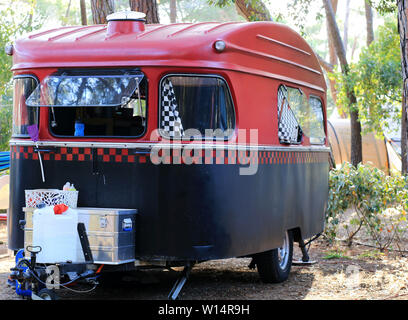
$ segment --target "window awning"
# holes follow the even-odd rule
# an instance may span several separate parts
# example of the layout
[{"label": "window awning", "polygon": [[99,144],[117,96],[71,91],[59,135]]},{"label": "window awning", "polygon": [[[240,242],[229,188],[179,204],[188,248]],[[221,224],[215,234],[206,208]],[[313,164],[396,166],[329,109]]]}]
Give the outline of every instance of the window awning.
[{"label": "window awning", "polygon": [[119,74],[103,74],[99,73],[94,75],[90,74],[83,75],[73,74],[52,75],[45,78],[29,97],[26,102],[26,105],[32,107],[115,107],[127,104],[137,89],[144,76],[141,72],[135,72]]}]

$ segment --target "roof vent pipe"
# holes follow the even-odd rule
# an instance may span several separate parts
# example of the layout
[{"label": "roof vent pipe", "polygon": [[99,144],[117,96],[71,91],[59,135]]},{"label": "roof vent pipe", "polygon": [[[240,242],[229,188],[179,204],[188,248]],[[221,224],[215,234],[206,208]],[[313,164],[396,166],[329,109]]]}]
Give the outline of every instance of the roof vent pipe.
[{"label": "roof vent pipe", "polygon": [[121,34],[140,33],[145,30],[145,19],[146,15],[144,13],[132,11],[121,11],[123,12],[118,12],[108,15],[107,18],[108,23],[107,28],[107,36],[112,36],[116,34]]}]

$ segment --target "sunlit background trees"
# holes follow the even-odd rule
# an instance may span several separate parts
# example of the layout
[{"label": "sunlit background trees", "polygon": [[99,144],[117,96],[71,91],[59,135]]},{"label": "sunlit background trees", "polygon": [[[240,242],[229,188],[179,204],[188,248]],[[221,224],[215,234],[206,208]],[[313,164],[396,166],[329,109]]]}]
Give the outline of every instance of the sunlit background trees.
[{"label": "sunlit background trees", "polygon": [[[248,21],[271,20],[289,25],[303,35],[315,51],[326,74],[329,91],[328,98],[329,116],[333,113],[345,118],[351,118],[352,149],[354,148],[354,159],[352,151],[351,161],[355,164],[361,161],[361,150],[360,132],[373,131],[380,137],[387,130],[401,127],[402,80],[397,8],[396,2],[389,0],[287,0],[283,1],[259,0],[7,0],[0,3],[0,46],[4,47],[22,34],[41,28],[53,28],[57,26],[106,23],[106,15],[115,11],[130,9],[146,12],[148,23],[166,23],[212,21]],[[0,119],[1,132],[0,149],[7,150],[10,133],[11,109],[11,58],[0,50],[0,90],[1,96]]]},{"label": "sunlit background trees", "polygon": [[[146,13],[147,23],[170,23],[216,21],[220,22],[237,21],[273,21],[286,24],[300,33],[315,51],[326,77],[328,89],[328,118],[342,118],[350,122],[351,150],[350,163],[331,171],[329,199],[325,234],[328,239],[335,239],[342,227],[346,232],[349,245],[356,235],[365,229],[375,246],[381,249],[388,248],[394,243],[400,248],[400,239],[407,238],[408,184],[406,154],[407,150],[406,101],[408,89],[408,53],[406,49],[408,0],[285,0],[281,1],[265,0],[5,0],[0,3],[0,47],[4,47],[22,35],[42,28],[46,29],[69,25],[105,24],[107,15],[113,12],[130,9]],[[392,175],[373,167],[360,164],[363,154],[361,137],[368,132],[374,132],[378,138],[393,131],[400,131],[402,174]],[[12,86],[11,57],[0,49],[0,151],[9,149],[12,108]],[[350,207],[356,214],[350,219],[342,215]]]}]

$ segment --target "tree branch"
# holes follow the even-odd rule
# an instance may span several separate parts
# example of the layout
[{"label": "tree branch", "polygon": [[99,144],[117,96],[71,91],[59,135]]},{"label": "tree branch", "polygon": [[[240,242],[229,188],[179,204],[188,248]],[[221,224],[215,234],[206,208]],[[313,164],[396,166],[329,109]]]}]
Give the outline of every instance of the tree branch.
[{"label": "tree branch", "polygon": [[328,72],[333,72],[334,70],[334,65],[324,60],[321,56],[316,53],[315,53],[319,61],[319,62],[323,69],[324,69]]},{"label": "tree branch", "polygon": [[271,15],[269,11],[263,2],[258,0],[254,1],[244,0],[235,0],[236,11],[248,21],[272,21]]}]

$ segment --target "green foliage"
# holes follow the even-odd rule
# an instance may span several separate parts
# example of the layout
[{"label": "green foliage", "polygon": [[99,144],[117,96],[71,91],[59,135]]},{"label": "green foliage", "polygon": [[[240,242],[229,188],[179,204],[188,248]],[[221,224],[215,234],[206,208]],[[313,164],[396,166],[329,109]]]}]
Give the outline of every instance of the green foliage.
[{"label": "green foliage", "polygon": [[11,94],[7,94],[9,95],[4,95],[2,99],[2,103],[0,106],[0,151],[8,151],[9,147],[8,143],[11,135],[12,112],[12,109]]},{"label": "green foliage", "polygon": [[[269,2],[269,0],[245,0],[245,5],[252,8],[258,12],[267,13],[265,14],[269,16],[269,12],[269,11],[265,5],[266,2]],[[223,8],[235,5],[236,1],[237,0],[207,0],[207,3],[211,6],[220,7],[218,8]],[[264,14],[259,14],[255,13],[247,18],[250,21],[261,21],[265,20],[265,18]],[[270,17],[267,18],[269,21]]]},{"label": "green foliage", "polygon": [[0,177],[5,175],[9,175],[10,173],[10,169],[8,169],[0,171]]},{"label": "green foliage", "polygon": [[[329,184],[329,196],[325,234],[331,240],[335,239],[341,227],[346,233],[348,245],[351,245],[354,237],[363,230],[372,242],[382,250],[400,244],[403,235],[407,233],[406,214],[408,207],[408,178],[397,174],[389,176],[380,170],[370,165],[359,164],[356,168],[349,163],[344,163],[340,168],[331,170]],[[345,218],[345,213],[348,208],[355,212],[350,216]]]},{"label": "green foliage", "polygon": [[12,87],[11,82],[12,74],[11,70],[12,62],[12,58],[6,54],[4,50],[5,46],[13,42],[15,38],[34,29],[39,28],[40,24],[33,11],[36,2],[32,0],[19,1],[15,0],[9,0],[7,6],[0,10],[0,135],[0,151],[9,150],[8,143],[11,133],[12,105]]},{"label": "green foliage", "polygon": [[375,249],[374,250],[370,250],[363,253],[359,255],[358,256],[359,259],[362,259],[367,258],[371,260],[379,260],[383,258],[384,257],[384,253],[379,251]]},{"label": "green foliage", "polygon": [[332,259],[351,259],[349,256],[345,255],[345,252],[340,250],[331,250],[327,252],[325,252],[325,256],[324,254],[323,259],[331,260]]},{"label": "green foliage", "polygon": [[380,13],[383,14],[392,13],[397,11],[397,1],[395,0],[368,0],[366,1],[370,1],[371,5]]},{"label": "green foliage", "polygon": [[[234,21],[244,21],[243,17],[238,14],[232,1],[225,1],[225,4],[218,4],[214,2],[209,3],[207,0],[177,0],[177,22],[188,22],[217,21],[221,22]],[[170,11],[170,7],[169,0],[161,0],[159,9],[160,7],[161,14],[167,14],[169,17]]]},{"label": "green foliage", "polygon": [[[307,30],[310,26],[310,20],[312,12],[310,10],[314,1],[310,0],[290,0],[287,6],[288,10],[287,13],[291,18],[302,36],[304,37],[308,34]],[[314,21],[318,21],[320,26],[324,15],[321,14],[325,11],[323,9],[314,13]]]},{"label": "green foliage", "polygon": [[340,72],[336,72],[332,77],[336,79],[338,94],[338,105],[342,106],[343,112],[347,112],[350,105],[350,103],[347,93],[350,89],[354,90],[357,100],[356,108],[358,108],[361,123],[365,131],[373,131],[382,136],[383,130],[389,129],[390,123],[400,123],[400,117],[402,81],[399,36],[396,21],[388,19],[384,25],[378,27],[376,39],[369,47],[362,50],[358,62],[350,65],[349,73],[345,75]]},{"label": "green foliage", "polygon": [[16,1],[10,1],[10,6],[0,10],[0,63],[1,67],[0,72],[0,94],[4,94],[8,85],[11,75],[10,69],[12,64],[12,60],[10,56],[6,55],[4,51],[4,47],[8,44],[14,40],[15,36],[22,33],[26,30],[31,28],[33,22],[32,15],[32,11],[25,12],[19,11],[15,8]]},{"label": "green foliage", "polygon": [[[79,1],[53,0],[36,0],[34,4],[34,10],[35,14],[40,21],[48,21],[57,19],[61,25],[80,25],[80,20]],[[91,16],[88,17],[91,18]]]}]

